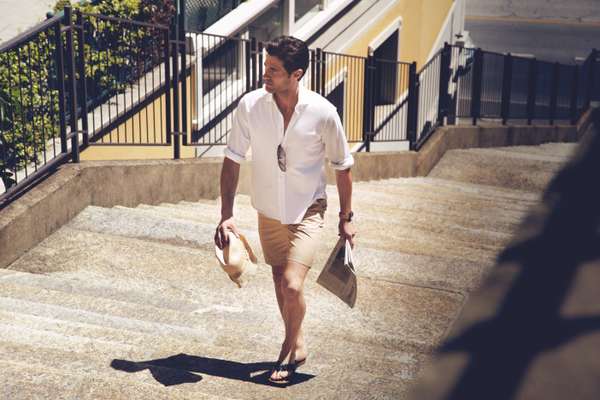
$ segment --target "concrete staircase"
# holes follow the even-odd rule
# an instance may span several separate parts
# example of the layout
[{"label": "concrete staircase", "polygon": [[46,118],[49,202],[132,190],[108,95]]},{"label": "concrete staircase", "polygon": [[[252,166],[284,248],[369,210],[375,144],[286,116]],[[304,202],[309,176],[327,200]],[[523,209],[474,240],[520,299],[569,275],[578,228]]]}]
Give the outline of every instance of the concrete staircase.
[{"label": "concrete staircase", "polygon": [[[326,399],[402,398],[424,362],[451,326],[470,291],[476,288],[510,238],[525,212],[538,201],[540,192],[575,148],[570,144],[448,151],[428,177],[355,183],[353,201],[359,233],[355,253],[359,278],[359,300],[353,311],[315,283],[319,271],[336,239],[338,201],[335,187],[328,187],[329,207],[326,218],[326,233],[305,287],[308,310],[304,326],[310,353],[307,364],[299,370],[297,382],[284,389],[270,386],[265,375],[278,351],[283,332],[272,287],[269,267],[262,263],[248,286],[238,290],[216,263],[212,240],[219,213],[219,202],[206,200],[149,206],[104,208],[90,207],[0,273],[0,399],[265,399],[269,398]],[[237,222],[262,260],[256,225],[256,215],[247,196],[237,196],[235,210]]]}]

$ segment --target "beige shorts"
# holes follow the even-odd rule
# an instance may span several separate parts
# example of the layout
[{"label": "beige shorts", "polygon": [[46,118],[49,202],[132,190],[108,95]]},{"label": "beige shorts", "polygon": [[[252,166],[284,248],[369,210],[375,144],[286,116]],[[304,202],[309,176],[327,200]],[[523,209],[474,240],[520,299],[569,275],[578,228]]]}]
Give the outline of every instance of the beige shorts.
[{"label": "beige shorts", "polygon": [[324,223],[324,214],[327,207],[327,203],[325,199],[319,199],[309,207],[302,220],[299,224],[282,224],[277,220],[269,218],[259,213],[258,218],[259,235],[266,263],[272,266],[282,266],[286,264],[288,260],[297,262],[311,268],[316,253]]}]

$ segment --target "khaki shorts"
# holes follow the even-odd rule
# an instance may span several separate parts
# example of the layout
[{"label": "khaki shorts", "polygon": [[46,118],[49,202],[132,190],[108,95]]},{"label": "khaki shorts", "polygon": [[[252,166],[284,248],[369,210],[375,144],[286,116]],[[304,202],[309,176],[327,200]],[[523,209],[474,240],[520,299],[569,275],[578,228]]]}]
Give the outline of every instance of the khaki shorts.
[{"label": "khaki shorts", "polygon": [[297,262],[311,268],[318,247],[321,234],[324,224],[324,214],[327,207],[327,203],[325,199],[319,199],[309,207],[302,220],[299,224],[282,224],[277,220],[269,218],[259,213],[258,218],[259,234],[266,264],[273,266],[284,266],[288,260]]}]

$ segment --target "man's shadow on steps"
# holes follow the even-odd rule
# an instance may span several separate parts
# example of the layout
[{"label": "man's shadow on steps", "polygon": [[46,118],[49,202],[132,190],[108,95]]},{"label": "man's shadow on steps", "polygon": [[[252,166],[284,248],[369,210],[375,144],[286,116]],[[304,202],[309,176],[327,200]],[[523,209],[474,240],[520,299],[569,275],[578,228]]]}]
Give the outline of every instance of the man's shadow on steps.
[{"label": "man's shadow on steps", "polygon": [[[232,379],[263,385],[281,387],[270,382],[268,378],[274,366],[274,362],[243,363],[232,361],[183,354],[179,354],[165,358],[143,361],[134,361],[115,359],[110,363],[113,369],[131,373],[139,372],[148,369],[154,378],[164,386],[170,386],[188,383],[196,383],[204,379],[198,373]],[[287,387],[313,379],[314,375],[296,372]]]}]

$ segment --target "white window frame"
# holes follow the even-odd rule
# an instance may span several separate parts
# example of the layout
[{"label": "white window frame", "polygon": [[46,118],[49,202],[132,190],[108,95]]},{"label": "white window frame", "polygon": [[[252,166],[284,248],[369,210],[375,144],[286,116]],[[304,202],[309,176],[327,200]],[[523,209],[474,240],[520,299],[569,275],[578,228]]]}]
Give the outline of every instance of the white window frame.
[{"label": "white window frame", "polygon": [[400,60],[401,38],[401,33],[403,25],[403,17],[398,17],[390,24],[374,39],[369,43],[368,48],[368,54],[372,56],[377,49],[391,36],[395,33],[399,34],[398,35],[398,44],[397,48],[396,61]]}]

